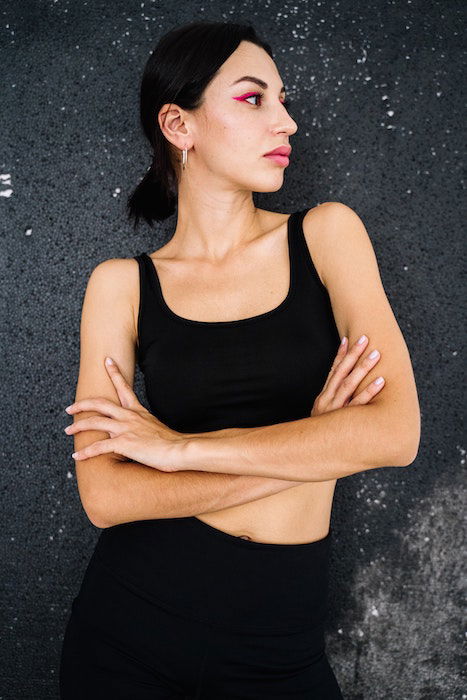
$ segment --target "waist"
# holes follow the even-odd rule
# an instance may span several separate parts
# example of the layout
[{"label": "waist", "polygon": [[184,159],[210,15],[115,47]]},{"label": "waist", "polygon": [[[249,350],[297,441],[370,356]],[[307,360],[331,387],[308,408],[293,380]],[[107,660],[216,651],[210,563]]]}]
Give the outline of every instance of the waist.
[{"label": "waist", "polygon": [[331,531],[322,539],[307,543],[293,544],[261,543],[240,538],[213,527],[194,517],[185,517],[137,521],[117,525],[101,531],[93,557],[123,583],[133,590],[173,612],[219,627],[242,631],[266,631],[289,632],[322,627],[327,613],[328,567]]}]

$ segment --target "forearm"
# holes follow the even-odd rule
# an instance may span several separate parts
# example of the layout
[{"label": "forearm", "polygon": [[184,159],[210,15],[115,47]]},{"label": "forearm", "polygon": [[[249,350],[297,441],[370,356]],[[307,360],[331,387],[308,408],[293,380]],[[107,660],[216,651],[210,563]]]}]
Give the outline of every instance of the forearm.
[{"label": "forearm", "polygon": [[410,463],[410,441],[401,421],[397,421],[386,411],[375,405],[348,406],[315,416],[268,426],[253,430],[246,429],[235,434],[206,437],[193,436],[180,446],[177,458],[181,469],[258,476],[302,482],[313,481],[325,481],[340,478],[369,469],[386,466],[402,466]]},{"label": "forearm", "polygon": [[[164,472],[135,462],[120,461],[108,463],[100,483],[96,484],[95,506],[93,521],[97,527],[108,527],[118,524],[137,520],[192,516],[254,501],[299,485],[296,481],[273,479],[267,477],[197,471]],[[225,435],[230,431],[216,431]]]}]

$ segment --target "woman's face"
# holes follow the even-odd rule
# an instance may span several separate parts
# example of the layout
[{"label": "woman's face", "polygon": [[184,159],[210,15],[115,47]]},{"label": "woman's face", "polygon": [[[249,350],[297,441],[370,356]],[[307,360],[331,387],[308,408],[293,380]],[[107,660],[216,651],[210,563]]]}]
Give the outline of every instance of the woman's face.
[{"label": "woman's face", "polygon": [[[282,185],[286,166],[263,156],[280,146],[288,146],[290,136],[296,133],[298,127],[283,105],[286,96],[275,64],[266,51],[251,42],[243,41],[223,65],[204,93],[204,102],[199,109],[186,114],[190,134],[187,170],[183,171],[182,180],[186,172],[189,177],[203,178],[209,185],[209,179],[215,179],[216,185],[223,182],[226,189],[242,189],[259,192],[277,191]],[[244,76],[255,77],[266,83],[267,87],[247,80],[239,80]]]}]

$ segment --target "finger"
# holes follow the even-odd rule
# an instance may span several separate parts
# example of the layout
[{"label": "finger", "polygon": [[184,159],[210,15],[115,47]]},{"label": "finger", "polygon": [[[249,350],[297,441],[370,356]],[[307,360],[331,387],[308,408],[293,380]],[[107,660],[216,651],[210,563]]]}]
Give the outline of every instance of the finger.
[{"label": "finger", "polygon": [[123,456],[128,457],[124,449],[123,441],[118,438],[110,438],[98,441],[97,441],[76,452],[72,453],[71,457],[78,461],[85,460],[92,457],[107,453],[115,452],[116,453]]},{"label": "finger", "polygon": [[378,350],[373,350],[366,355],[342,381],[335,392],[335,397],[338,401],[350,399],[359,385],[369,372],[376,364],[380,359],[380,354]]},{"label": "finger", "polygon": [[101,416],[92,416],[87,418],[77,421],[65,427],[64,430],[68,435],[70,435],[87,430],[100,430],[115,434],[116,435],[127,431],[127,426],[121,422],[114,419]]},{"label": "finger", "polygon": [[348,348],[348,338],[345,336],[343,336],[339,348],[329,372],[322,390],[323,393],[325,391],[336,369],[340,364],[346,355]]},{"label": "finger", "polygon": [[102,397],[95,397],[78,400],[64,410],[69,414],[75,414],[84,411],[97,411],[105,415],[121,420],[123,420],[127,414],[127,410],[110,400]]},{"label": "finger", "polygon": [[129,408],[134,408],[136,403],[139,405],[140,403],[135,393],[122,374],[116,362],[108,356],[105,361],[105,365],[108,373],[117,391],[119,398],[122,407]]},{"label": "finger", "polygon": [[329,380],[328,386],[326,388],[331,393],[336,393],[339,387],[360,358],[368,344],[368,339],[366,336],[362,336],[364,339],[362,343],[356,341],[343,358],[336,366]]},{"label": "finger", "polygon": [[[379,377],[368,385],[365,389],[360,392],[350,401],[348,405],[361,405],[366,404],[384,387],[385,383],[384,377]],[[381,379],[380,383],[376,383]]]}]

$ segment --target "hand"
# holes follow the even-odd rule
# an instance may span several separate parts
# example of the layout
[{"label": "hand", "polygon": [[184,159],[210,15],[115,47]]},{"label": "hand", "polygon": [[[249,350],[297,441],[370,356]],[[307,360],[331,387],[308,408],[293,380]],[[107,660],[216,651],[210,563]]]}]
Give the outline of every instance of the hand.
[{"label": "hand", "polygon": [[71,415],[84,411],[99,411],[103,416],[93,416],[77,421],[65,428],[65,432],[70,435],[85,430],[101,430],[109,433],[110,438],[94,442],[72,455],[77,460],[82,460],[102,454],[114,452],[145,465],[167,472],[178,470],[175,445],[186,441],[187,435],[173,430],[162,423],[139,402],[138,398],[121,373],[115,361],[110,364],[105,364],[109,375],[116,389],[121,405],[104,398],[92,398],[79,400],[65,409]]},{"label": "hand", "polygon": [[356,366],[357,361],[362,355],[368,344],[368,337],[365,341],[359,345],[357,341],[348,352],[348,338],[344,344],[341,344],[322,391],[316,398],[310,416],[316,416],[349,405],[361,405],[369,403],[373,397],[384,387],[384,379],[379,385],[372,382],[365,387],[360,393],[353,397],[353,393],[362,380],[381,358],[379,353],[376,358],[369,359],[369,354]]}]

